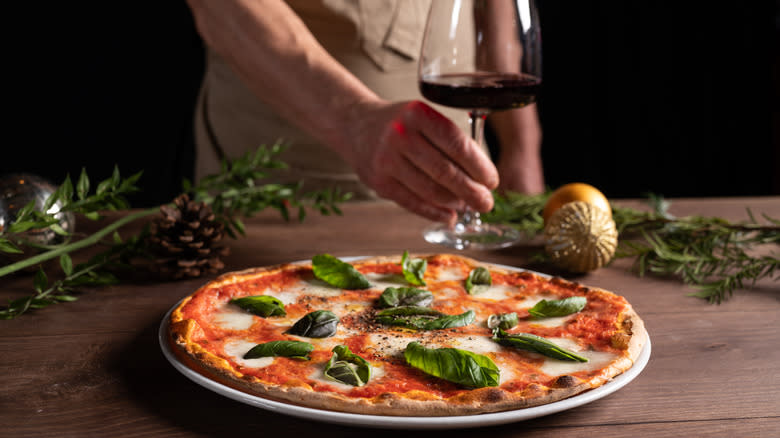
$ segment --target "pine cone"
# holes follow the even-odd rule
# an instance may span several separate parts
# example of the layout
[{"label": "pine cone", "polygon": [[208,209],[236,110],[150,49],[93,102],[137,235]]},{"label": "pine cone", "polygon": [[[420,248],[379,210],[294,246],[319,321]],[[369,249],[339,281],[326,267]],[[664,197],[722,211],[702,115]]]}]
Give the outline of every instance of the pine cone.
[{"label": "pine cone", "polygon": [[148,238],[150,250],[155,258],[149,268],[161,276],[172,279],[195,278],[207,273],[216,273],[225,267],[220,257],[229,254],[229,247],[217,244],[224,237],[224,225],[216,220],[211,208],[204,203],[192,201],[187,194],[182,194],[174,200],[175,207],[166,204],[160,207],[161,215],[154,219],[151,225],[150,234]]}]

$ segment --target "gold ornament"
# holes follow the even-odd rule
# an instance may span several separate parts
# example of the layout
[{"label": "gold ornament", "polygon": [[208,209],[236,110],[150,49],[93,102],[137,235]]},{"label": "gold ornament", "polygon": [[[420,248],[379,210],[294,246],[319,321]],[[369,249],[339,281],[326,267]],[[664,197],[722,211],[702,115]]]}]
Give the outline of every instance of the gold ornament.
[{"label": "gold ornament", "polygon": [[572,272],[584,273],[601,267],[608,263],[614,255],[618,241],[618,235],[615,223],[610,214],[595,205],[582,201],[573,201],[565,204],[552,214],[544,229],[545,249],[548,254],[556,264]]}]

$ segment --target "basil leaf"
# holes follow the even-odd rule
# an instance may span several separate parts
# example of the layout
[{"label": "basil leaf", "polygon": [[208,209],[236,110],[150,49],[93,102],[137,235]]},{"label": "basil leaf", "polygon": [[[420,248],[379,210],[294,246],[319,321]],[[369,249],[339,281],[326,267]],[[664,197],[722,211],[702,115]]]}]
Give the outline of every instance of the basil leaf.
[{"label": "basil leaf", "polygon": [[283,303],[276,297],[265,295],[258,296],[251,296],[233,299],[229,302],[255,315],[263,317],[276,316],[286,316],[286,314]]},{"label": "basil leaf", "polygon": [[528,310],[529,314],[539,318],[564,316],[581,311],[587,303],[587,298],[580,296],[574,296],[559,300],[542,300]]},{"label": "basil leaf", "polygon": [[410,342],[404,352],[404,358],[409,365],[431,375],[466,387],[477,388],[492,386],[498,386],[500,377],[499,369],[489,357],[464,350],[452,348],[429,349],[416,342]]},{"label": "basil leaf", "polygon": [[500,328],[506,330],[510,329],[518,325],[519,321],[517,313],[513,312],[511,313],[506,313],[494,314],[490,315],[487,321],[487,326],[491,329]]},{"label": "basil leaf", "polygon": [[481,293],[487,290],[492,284],[492,278],[490,272],[484,267],[477,267],[470,272],[465,282],[465,286],[467,293],[472,294],[470,295]]},{"label": "basil leaf", "polygon": [[399,326],[416,329],[422,329],[428,323],[444,315],[443,313],[427,307],[413,306],[400,306],[382,310],[376,314],[375,321],[381,324],[395,326]]},{"label": "basil leaf", "polygon": [[401,287],[399,288],[387,287],[379,298],[377,305],[381,308],[385,308],[403,306],[409,306],[428,307],[432,302],[434,297],[431,292],[419,289],[407,287]]},{"label": "basil leaf", "polygon": [[455,315],[446,315],[429,322],[422,328],[425,330],[434,330],[451,328],[465,326],[471,324],[475,318],[475,313],[473,310],[469,310],[461,314]]},{"label": "basil leaf", "polygon": [[401,306],[383,310],[377,313],[375,321],[381,324],[403,327],[420,330],[435,330],[465,326],[470,324],[475,320],[475,315],[474,311],[470,310],[458,315],[449,315],[427,307],[411,306]]},{"label": "basil leaf", "polygon": [[333,286],[345,289],[365,289],[371,286],[369,281],[356,269],[348,263],[344,262],[333,256],[328,254],[319,254],[312,257],[312,267],[315,276],[320,279]]},{"label": "basil leaf", "polygon": [[339,345],[333,348],[333,354],[325,368],[324,373],[327,377],[340,382],[354,386],[363,386],[368,382],[371,376],[371,368],[369,363],[361,357],[351,352],[347,346],[343,345]]},{"label": "basil leaf", "polygon": [[270,341],[270,342],[259,344],[248,351],[243,357],[245,359],[252,359],[264,357],[270,357],[275,356],[288,357],[301,360],[309,360],[309,354],[315,348],[312,344],[300,341]]},{"label": "basil leaf", "polygon": [[401,261],[403,275],[406,281],[414,285],[422,286],[426,285],[424,278],[424,274],[427,268],[427,259],[411,259],[409,255],[408,251],[404,251]]},{"label": "basil leaf", "polygon": [[494,333],[493,340],[500,344],[538,353],[552,358],[569,361],[588,362],[587,358],[580,356],[573,352],[560,347],[544,338],[536,335],[524,333],[509,334],[498,328]]},{"label": "basil leaf", "polygon": [[327,310],[317,310],[309,313],[300,319],[289,329],[285,333],[306,337],[315,338],[323,338],[335,335],[339,319],[335,314]]}]

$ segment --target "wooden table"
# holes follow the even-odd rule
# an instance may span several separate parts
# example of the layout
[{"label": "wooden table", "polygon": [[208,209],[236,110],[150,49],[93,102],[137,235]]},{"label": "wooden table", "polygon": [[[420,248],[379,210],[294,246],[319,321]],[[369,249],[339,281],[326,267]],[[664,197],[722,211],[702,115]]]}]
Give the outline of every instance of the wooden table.
[{"label": "wooden table", "polygon": [[[105,437],[166,437],[215,436],[248,437],[308,436],[313,437],[390,436],[410,432],[360,428],[291,417],[237,402],[199,386],[178,372],[163,356],[156,336],[161,320],[174,303],[208,280],[204,278],[179,282],[128,284],[89,290],[76,302],[57,305],[0,323],[0,436]],[[778,436],[780,425],[780,282],[763,281],[754,290],[740,291],[721,306],[686,296],[691,291],[676,279],[640,278],[630,271],[631,260],[619,260],[611,266],[574,279],[582,283],[609,289],[625,295],[644,319],[652,341],[652,355],[644,371],[628,385],[600,400],[560,413],[509,424],[470,429],[425,431],[426,436],[490,437],[583,436],[706,436],[743,437]],[[303,223],[284,223],[273,209],[247,221],[247,237],[231,242],[232,254],[225,260],[230,270],[310,258],[321,251],[339,256],[400,254],[403,250],[432,253],[443,249],[422,241],[420,231],[428,223],[387,202],[346,204],[343,216],[309,215]],[[672,200],[671,212],[679,216],[697,214],[739,220],[747,219],[746,208],[780,219],[780,197]],[[527,263],[538,247],[521,246],[494,252],[466,251],[467,256],[514,266],[547,269]],[[32,283],[30,275],[0,279],[1,301],[28,294]]]}]

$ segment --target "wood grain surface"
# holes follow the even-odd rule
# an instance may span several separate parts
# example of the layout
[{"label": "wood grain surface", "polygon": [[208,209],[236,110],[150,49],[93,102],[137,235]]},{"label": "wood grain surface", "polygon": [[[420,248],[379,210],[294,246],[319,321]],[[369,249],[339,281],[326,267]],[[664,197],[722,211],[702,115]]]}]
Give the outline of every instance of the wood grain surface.
[{"label": "wood grain surface", "polygon": [[[199,386],[177,371],[163,356],[157,340],[157,330],[167,310],[210,278],[163,283],[132,277],[120,285],[86,290],[77,302],[55,305],[0,324],[0,437],[150,437],[257,436],[374,437],[397,436],[399,431],[354,427],[296,418],[239,403]],[[617,260],[610,266],[582,276],[568,278],[625,295],[645,321],[652,343],[652,355],[644,371],[624,388],[597,401],[560,413],[505,425],[454,430],[425,431],[423,436],[439,437],[643,436],[776,437],[780,424],[780,281],[763,281],[750,290],[738,290],[731,299],[717,306],[686,295],[693,291],[674,278],[638,277],[631,269],[631,260]],[[403,252],[432,253],[446,250],[423,241],[419,232],[430,223],[408,213],[388,202],[345,204],[343,216],[309,215],[303,223],[285,222],[272,210],[247,220],[247,236],[230,242],[231,254],[226,259],[227,271],[306,259],[324,251],[337,256],[391,255]],[[747,220],[746,209],[780,218],[780,197],[759,198],[673,199],[671,213],[681,216],[692,214],[723,217],[732,220]],[[482,260],[562,275],[550,266],[529,262],[540,247],[532,243],[498,251],[466,251],[462,253]],[[29,294],[33,279],[26,274],[0,279],[0,300],[4,301]],[[85,231],[100,225],[79,222]],[[617,204],[640,206],[637,201],[625,200]],[[122,232],[138,232],[134,225]]]}]

